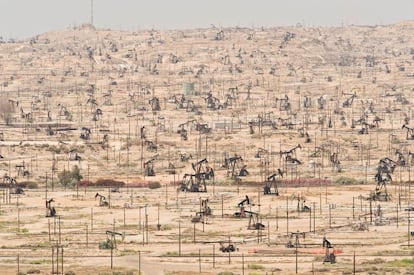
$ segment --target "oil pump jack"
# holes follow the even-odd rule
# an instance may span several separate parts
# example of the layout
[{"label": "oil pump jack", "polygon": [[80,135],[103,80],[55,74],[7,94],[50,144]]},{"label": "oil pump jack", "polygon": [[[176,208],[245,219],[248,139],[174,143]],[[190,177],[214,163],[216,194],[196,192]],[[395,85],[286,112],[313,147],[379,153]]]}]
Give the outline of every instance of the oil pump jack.
[{"label": "oil pump jack", "polygon": [[265,225],[259,222],[259,213],[245,210],[244,212],[248,214],[249,214],[249,221],[247,229],[252,230],[264,230],[265,226]]},{"label": "oil pump jack", "polygon": [[149,103],[151,106],[152,111],[159,111],[161,110],[160,105],[159,99],[158,97],[154,97],[149,100]]},{"label": "oil pump jack", "polygon": [[331,243],[331,242],[326,239],[326,237],[323,237],[323,240],[322,247],[325,248],[325,257],[323,262],[328,262],[332,264],[336,263],[336,256],[334,253],[334,248]]},{"label": "oil pump jack", "polygon": [[107,239],[99,244],[99,248],[102,249],[115,249],[117,248],[116,241],[116,236],[121,236],[121,240],[123,241],[125,237],[125,232],[121,233],[113,231],[106,231]]},{"label": "oil pump jack", "polygon": [[351,107],[355,98],[356,98],[356,94],[355,92],[351,94],[345,93],[343,94],[345,95],[349,95],[350,97],[346,99],[343,103],[343,107]]},{"label": "oil pump jack", "polygon": [[388,201],[392,198],[391,197],[387,190],[387,184],[391,182],[392,180],[391,174],[392,174],[396,166],[396,163],[392,160],[387,157],[380,160],[377,170],[377,174],[375,175],[375,179],[377,183],[375,190],[370,193],[369,200],[380,201]]},{"label": "oil pump jack", "polygon": [[[234,157],[226,158],[225,161],[225,166],[228,167],[229,171],[228,169],[227,175],[231,173],[231,177],[234,181],[239,182],[241,181],[240,177],[246,176],[250,174],[249,173],[246,168],[247,166],[248,165],[243,165],[240,169],[239,164],[242,160],[243,161],[242,157],[240,156],[235,155]],[[239,171],[236,171],[236,167],[237,169]]]},{"label": "oil pump jack", "polygon": [[236,212],[232,215],[235,217],[245,217],[245,209],[244,205],[247,204],[245,205],[250,205],[250,200],[248,196],[246,194],[245,199],[238,203],[238,206],[240,210],[239,212]]},{"label": "oil pump jack", "polygon": [[210,207],[208,205],[209,200],[207,199],[201,199],[200,202],[200,211],[197,212],[195,217],[192,218],[191,222],[195,223],[200,222],[203,218],[203,217],[212,215],[212,211]]},{"label": "oil pump jack", "polygon": [[298,196],[297,199],[297,211],[300,212],[310,212],[311,210],[311,208],[310,207],[306,205],[306,201],[305,201],[303,196]]},{"label": "oil pump jack", "polygon": [[180,134],[181,139],[185,141],[189,140],[188,139],[188,130],[191,130],[191,126],[195,123],[196,123],[196,120],[194,119],[192,120],[188,120],[187,122],[179,124],[179,126],[178,124],[179,130],[177,130],[177,133]]},{"label": "oil pump jack", "polygon": [[[279,196],[278,188],[276,178],[277,176],[283,177],[283,171],[279,169],[274,173],[272,175],[268,176],[264,186],[264,195],[274,195]],[[273,185],[274,191],[272,192],[271,188]]]},{"label": "oil pump jack", "polygon": [[247,228],[250,230],[262,230],[266,227],[261,223],[259,221],[259,213],[246,210],[244,205],[251,205],[249,197],[246,195],[244,200],[238,203],[238,208],[239,206],[240,211],[233,214],[234,217],[242,218],[247,217],[249,217],[249,223]]},{"label": "oil pump jack", "polygon": [[206,180],[214,179],[214,170],[206,164],[208,163],[207,159],[202,159],[196,163],[192,163],[192,167],[195,173],[191,174],[185,174],[180,187],[181,191],[192,192],[207,192]]},{"label": "oil pump jack", "polygon": [[56,211],[53,205],[52,204],[54,201],[53,197],[52,199],[46,200],[46,217],[54,217],[56,215]]},{"label": "oil pump jack", "polygon": [[158,155],[155,155],[150,159],[144,162],[144,168],[145,176],[155,176],[154,166],[153,164],[155,161]]},{"label": "oil pump jack", "polygon": [[234,244],[229,241],[228,245],[227,246],[222,242],[220,242],[220,246],[219,250],[224,253],[229,252],[233,252],[237,250],[238,252],[238,248],[236,248],[235,244]]},{"label": "oil pump jack", "polygon": [[296,149],[300,148],[300,149],[302,148],[300,144],[299,144],[294,147],[288,150],[282,151],[280,151],[280,155],[285,158],[286,163],[299,164],[299,165],[303,163],[295,157],[296,155]]},{"label": "oil pump jack", "polygon": [[408,126],[404,124],[402,127],[402,129],[406,129],[407,130],[406,139],[409,140],[414,140],[414,129],[409,127]]},{"label": "oil pump jack", "polygon": [[18,185],[18,184],[15,178],[11,177],[6,174],[3,177],[3,184],[4,184],[8,185],[10,194],[24,194],[24,191],[22,187]]},{"label": "oil pump jack", "polygon": [[106,197],[102,195],[101,195],[98,193],[96,193],[95,198],[95,200],[98,196],[99,198],[99,206],[109,206],[109,202],[107,200],[106,202]]}]

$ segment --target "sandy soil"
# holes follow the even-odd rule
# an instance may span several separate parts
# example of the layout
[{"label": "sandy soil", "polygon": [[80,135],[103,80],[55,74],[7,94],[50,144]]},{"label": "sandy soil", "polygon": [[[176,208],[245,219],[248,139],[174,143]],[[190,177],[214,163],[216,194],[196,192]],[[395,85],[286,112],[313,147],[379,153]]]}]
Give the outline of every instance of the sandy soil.
[{"label": "sandy soil", "polygon": [[[295,243],[298,235],[297,273],[352,274],[355,252],[355,268],[357,273],[412,273],[411,224],[411,174],[414,131],[411,127],[414,80],[413,22],[402,22],[391,26],[350,26],[339,28],[284,27],[267,29],[227,28],[222,30],[214,28],[179,31],[141,30],[130,32],[96,29],[88,25],[41,34],[29,40],[0,44],[0,175],[5,175],[0,196],[0,233],[2,240],[0,251],[0,274],[7,274],[61,271],[61,259],[56,263],[57,244],[63,251],[63,269],[78,274],[139,274],[188,274],[247,274],[296,273],[296,250],[285,246],[290,241]],[[119,193],[103,187],[62,187],[57,176],[64,171],[71,171],[76,164],[84,180],[95,182],[100,179],[121,180],[124,184]],[[176,192],[184,175],[196,173],[198,167],[202,173],[214,169],[214,180],[207,180],[207,192]],[[375,178],[381,159],[394,166],[386,185],[390,201],[367,200],[377,185]],[[265,180],[280,169],[284,177],[276,176],[280,196],[263,194]],[[323,236],[330,241],[336,251],[336,264],[324,263]],[[9,176],[21,184],[38,186],[20,195],[9,194]],[[256,220],[233,217],[247,194],[251,203],[244,205]],[[202,201],[207,200],[213,214],[193,223]],[[111,249],[99,249],[99,244],[113,235],[117,241],[111,269]],[[57,215],[46,219],[45,200],[52,199]],[[238,249],[230,254],[219,251],[221,244],[228,245],[229,239]],[[264,224],[264,230],[248,230],[249,221]],[[96,193],[104,195],[110,206],[100,207]],[[159,110],[151,103],[155,97],[159,102]],[[248,175],[239,177],[239,171],[247,169]],[[151,189],[147,187],[157,182],[161,188]],[[302,212],[304,205],[312,211]],[[149,167],[155,175],[148,175]]]}]

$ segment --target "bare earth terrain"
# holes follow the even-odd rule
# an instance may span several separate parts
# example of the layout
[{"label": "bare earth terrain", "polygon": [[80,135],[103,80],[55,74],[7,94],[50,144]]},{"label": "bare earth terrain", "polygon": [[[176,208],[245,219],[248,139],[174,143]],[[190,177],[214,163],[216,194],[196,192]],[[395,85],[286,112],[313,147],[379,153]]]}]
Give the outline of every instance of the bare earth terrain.
[{"label": "bare earth terrain", "polygon": [[413,274],[414,262],[411,235],[411,168],[414,163],[414,113],[412,109],[414,86],[414,22],[385,26],[352,26],[333,28],[304,27],[199,29],[176,31],[139,30],[132,32],[97,29],[89,25],[41,34],[27,41],[1,41],[0,46],[0,236],[0,274],[219,274]]}]

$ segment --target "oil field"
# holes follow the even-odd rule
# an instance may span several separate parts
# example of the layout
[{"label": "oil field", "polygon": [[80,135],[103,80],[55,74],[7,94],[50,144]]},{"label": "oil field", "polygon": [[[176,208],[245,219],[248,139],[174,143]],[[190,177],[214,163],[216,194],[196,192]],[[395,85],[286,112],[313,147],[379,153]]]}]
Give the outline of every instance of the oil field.
[{"label": "oil field", "polygon": [[0,222],[0,274],[267,274],[413,274],[414,262],[411,192],[411,168],[414,164],[414,97],[414,21],[405,21],[396,24],[375,26],[311,27],[297,26],[268,28],[216,27],[182,30],[154,30],[120,31],[95,27],[89,24],[44,33],[27,40],[2,40],[0,44]]}]

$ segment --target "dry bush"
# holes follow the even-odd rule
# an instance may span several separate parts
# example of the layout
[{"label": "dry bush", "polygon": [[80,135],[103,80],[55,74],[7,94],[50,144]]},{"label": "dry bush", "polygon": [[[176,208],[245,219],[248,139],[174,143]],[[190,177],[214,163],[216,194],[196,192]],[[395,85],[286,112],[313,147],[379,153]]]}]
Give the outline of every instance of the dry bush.
[{"label": "dry bush", "polygon": [[78,182],[79,186],[86,187],[90,186],[94,186],[95,184],[94,182],[87,180],[82,180]]},{"label": "dry bush", "polygon": [[100,187],[123,187],[125,184],[125,182],[113,180],[114,179],[98,179],[95,183],[94,187],[95,186]]}]

